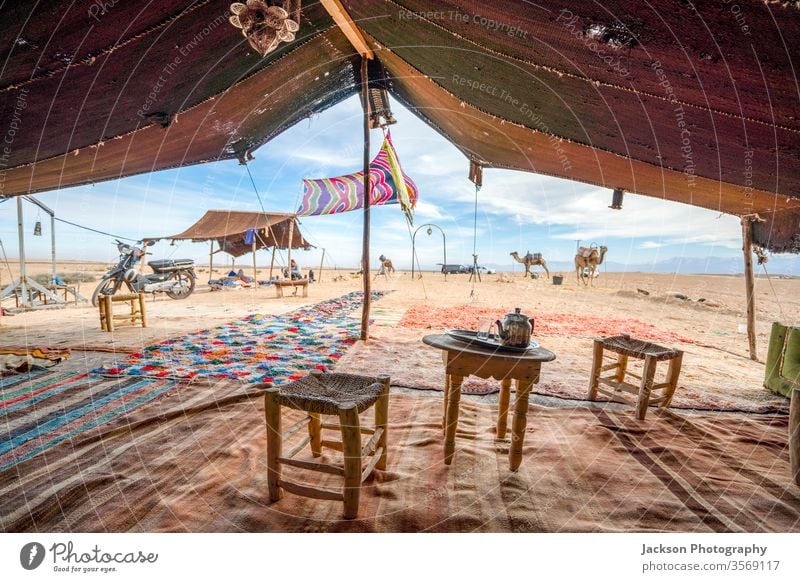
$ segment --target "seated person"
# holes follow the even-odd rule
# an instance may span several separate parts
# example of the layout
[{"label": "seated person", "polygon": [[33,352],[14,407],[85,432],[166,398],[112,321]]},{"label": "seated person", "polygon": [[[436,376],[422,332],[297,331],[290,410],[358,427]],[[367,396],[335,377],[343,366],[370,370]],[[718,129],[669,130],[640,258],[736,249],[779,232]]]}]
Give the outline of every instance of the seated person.
[{"label": "seated person", "polygon": [[314,283],[315,281],[314,274],[313,270],[309,269],[308,275],[309,283]]},{"label": "seated person", "polygon": [[299,267],[293,258],[290,263],[291,275],[291,279],[294,280],[298,279],[302,279],[302,275],[300,271]]}]

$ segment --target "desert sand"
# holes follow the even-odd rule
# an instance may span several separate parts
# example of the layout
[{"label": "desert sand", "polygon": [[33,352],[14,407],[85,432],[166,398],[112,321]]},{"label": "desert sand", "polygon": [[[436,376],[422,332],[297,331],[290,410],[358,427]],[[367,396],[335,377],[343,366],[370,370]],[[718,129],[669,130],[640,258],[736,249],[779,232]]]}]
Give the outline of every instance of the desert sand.
[{"label": "desert sand", "polygon": [[[604,273],[590,289],[577,284],[574,274],[566,273],[562,286],[547,279],[524,279],[521,272],[483,275],[481,282],[470,282],[468,275],[448,275],[428,272],[413,281],[409,272],[397,272],[391,277],[373,278],[372,289],[393,291],[374,303],[368,358],[383,360],[403,377],[397,384],[410,388],[436,388],[442,371],[440,356],[420,342],[423,335],[451,327],[470,327],[484,322],[477,320],[443,322],[399,324],[411,306],[454,307],[467,314],[474,308],[492,308],[501,311],[518,307],[543,323],[556,316],[607,318],[625,318],[654,326],[658,331],[684,340],[669,344],[685,351],[679,394],[693,398],[726,403],[736,409],[735,401],[742,398],[779,406],[781,400],[762,389],[767,342],[772,320],[797,325],[800,312],[800,279],[758,278],[756,283],[758,363],[748,359],[747,336],[741,329],[746,320],[743,277],[626,273]],[[211,291],[205,283],[209,279],[208,269],[198,265],[198,290],[186,300],[176,301],[161,295],[147,298],[149,327],[119,327],[111,334],[101,331],[97,309],[85,304],[61,309],[27,312],[0,318],[0,348],[38,347],[71,348],[73,357],[58,366],[65,369],[88,371],[117,357],[164,339],[182,335],[199,328],[222,324],[254,313],[277,314],[361,289],[361,279],[347,270],[322,272],[322,281],[310,286],[308,298],[290,295],[278,299],[273,287]],[[591,332],[539,335],[534,328],[534,339],[557,354],[556,362],[545,366],[541,383],[557,396],[574,395],[585,390],[591,361]],[[99,278],[106,265],[61,262],[59,272],[90,272]],[[365,365],[363,346],[356,346],[341,362],[343,368],[354,372]],[[29,274],[50,271],[46,260],[30,264]],[[402,372],[410,356],[398,351],[412,353],[417,375]],[[81,283],[80,292],[88,298],[97,283]],[[267,279],[269,269],[261,269],[258,278]],[[564,405],[560,401],[544,398],[540,401]],[[674,298],[676,292],[689,299]],[[475,397],[493,399],[492,395]]]}]

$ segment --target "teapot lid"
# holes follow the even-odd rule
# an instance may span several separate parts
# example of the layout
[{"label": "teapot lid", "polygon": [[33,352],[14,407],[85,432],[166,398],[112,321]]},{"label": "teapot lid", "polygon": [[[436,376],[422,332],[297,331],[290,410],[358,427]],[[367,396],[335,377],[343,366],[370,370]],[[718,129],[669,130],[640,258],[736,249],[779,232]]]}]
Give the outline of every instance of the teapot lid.
[{"label": "teapot lid", "polygon": [[526,315],[521,313],[521,308],[517,307],[514,312],[515,313],[507,313],[505,317],[509,317],[513,319],[522,319],[527,320],[530,318]]}]

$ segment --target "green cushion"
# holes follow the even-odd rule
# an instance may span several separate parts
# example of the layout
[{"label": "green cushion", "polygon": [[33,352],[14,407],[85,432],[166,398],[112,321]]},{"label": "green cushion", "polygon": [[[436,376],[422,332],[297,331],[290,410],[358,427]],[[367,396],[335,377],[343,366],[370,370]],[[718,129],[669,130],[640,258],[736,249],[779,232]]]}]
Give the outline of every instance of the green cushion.
[{"label": "green cushion", "polygon": [[790,398],[793,390],[800,387],[800,328],[788,327],[775,322],[772,327],[767,357],[764,384],[765,388]]}]

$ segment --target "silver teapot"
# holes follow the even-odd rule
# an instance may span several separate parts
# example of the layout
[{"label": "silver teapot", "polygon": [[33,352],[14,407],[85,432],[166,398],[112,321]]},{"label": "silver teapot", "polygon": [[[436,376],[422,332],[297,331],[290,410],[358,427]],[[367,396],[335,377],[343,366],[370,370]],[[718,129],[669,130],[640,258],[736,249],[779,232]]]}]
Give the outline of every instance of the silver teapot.
[{"label": "silver teapot", "polygon": [[497,320],[495,323],[498,329],[498,336],[504,346],[523,348],[529,347],[533,325],[533,320],[526,315],[521,313],[521,308],[516,308],[514,313],[508,313],[503,321]]}]

